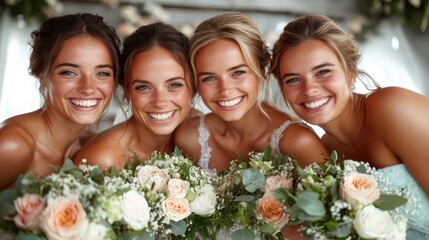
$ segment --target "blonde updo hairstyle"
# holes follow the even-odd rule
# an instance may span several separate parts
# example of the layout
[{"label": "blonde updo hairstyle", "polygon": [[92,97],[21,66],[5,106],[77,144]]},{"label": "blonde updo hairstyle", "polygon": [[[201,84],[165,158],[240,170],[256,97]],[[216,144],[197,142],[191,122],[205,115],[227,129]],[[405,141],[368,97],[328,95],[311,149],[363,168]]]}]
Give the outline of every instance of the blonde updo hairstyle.
[{"label": "blonde updo hairstyle", "polygon": [[237,12],[230,12],[217,15],[211,18],[206,20],[199,24],[190,40],[190,51],[191,65],[194,76],[194,84],[197,85],[195,62],[198,51],[205,46],[218,39],[232,40],[238,44],[245,59],[245,61],[253,72],[258,76],[258,92],[257,105],[262,110],[261,105],[265,97],[265,91],[268,84],[267,69],[270,59],[270,54],[257,24],[249,17]]}]

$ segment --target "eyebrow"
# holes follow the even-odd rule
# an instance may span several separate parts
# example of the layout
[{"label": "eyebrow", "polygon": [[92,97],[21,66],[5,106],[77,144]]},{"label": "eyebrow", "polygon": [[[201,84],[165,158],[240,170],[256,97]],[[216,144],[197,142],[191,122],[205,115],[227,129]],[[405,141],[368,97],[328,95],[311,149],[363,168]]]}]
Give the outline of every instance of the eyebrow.
[{"label": "eyebrow", "polygon": [[[334,64],[328,63],[325,63],[321,64],[311,68],[311,71],[314,71],[321,68],[329,66],[334,66]],[[281,80],[285,79],[287,77],[299,75],[296,73],[287,73],[281,76]]]},{"label": "eyebrow", "polygon": [[[134,79],[136,80],[132,80],[131,84],[136,84],[141,83],[146,84],[150,84],[152,83],[148,80],[140,79]],[[166,80],[165,82],[170,82],[178,80],[182,80],[186,82],[186,79],[183,77],[181,77],[177,76],[179,77],[174,77]]]},{"label": "eyebrow", "polygon": [[[72,67],[79,68],[79,65],[78,64],[68,63],[61,63],[63,64],[57,64],[59,65],[55,66],[55,68],[64,67]],[[94,68],[109,68],[113,70],[113,66],[112,66],[108,64],[101,64],[103,65],[98,65]]]},{"label": "eyebrow", "polygon": [[[242,67],[248,67],[248,65],[244,63],[238,65],[227,69],[228,72],[231,71],[235,70]],[[212,75],[215,73],[211,72],[201,72],[197,74],[197,77],[199,77],[203,75]]]}]

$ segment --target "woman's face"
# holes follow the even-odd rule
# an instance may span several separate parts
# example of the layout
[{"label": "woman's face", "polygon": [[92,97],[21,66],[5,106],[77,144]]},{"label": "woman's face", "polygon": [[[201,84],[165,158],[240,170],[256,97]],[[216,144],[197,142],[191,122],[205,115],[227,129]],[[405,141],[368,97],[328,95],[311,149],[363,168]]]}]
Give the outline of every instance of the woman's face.
[{"label": "woman's face", "polygon": [[60,115],[71,122],[79,124],[91,124],[96,122],[107,107],[111,100],[114,89],[114,71],[113,60],[107,47],[103,42],[91,36],[76,36],[64,42],[59,53],[52,64],[47,83],[48,96],[46,105],[47,109],[54,111],[56,116]]},{"label": "woman's face", "polygon": [[307,40],[299,45],[284,52],[280,60],[280,83],[284,97],[296,114],[309,123],[322,126],[337,118],[345,111],[351,94],[343,68],[336,55],[324,42],[316,40]]},{"label": "woman's face", "polygon": [[191,103],[193,94],[192,89],[192,83],[190,77],[169,51],[159,47],[156,47],[148,51],[142,52],[135,55],[132,63],[128,93],[128,97],[132,105],[134,117],[141,123],[145,125],[154,133],[158,135],[167,135],[172,133],[180,123],[184,121],[189,115],[191,107]]},{"label": "woman's face", "polygon": [[240,119],[256,104],[258,93],[258,80],[257,76],[246,63],[238,44],[231,40],[218,39],[200,49],[197,53],[195,59],[195,66],[197,74],[196,78],[198,91],[201,96],[204,103],[212,112],[221,118],[226,121],[235,121]]}]

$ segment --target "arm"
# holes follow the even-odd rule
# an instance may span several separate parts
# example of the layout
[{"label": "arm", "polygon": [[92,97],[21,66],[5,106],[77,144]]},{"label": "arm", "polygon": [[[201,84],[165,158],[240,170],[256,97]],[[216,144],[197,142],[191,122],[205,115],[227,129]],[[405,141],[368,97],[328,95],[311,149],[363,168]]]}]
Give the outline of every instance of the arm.
[{"label": "arm", "polygon": [[376,136],[380,138],[393,154],[397,156],[406,166],[409,171],[427,194],[429,195],[429,175],[426,173],[429,168],[429,149],[428,145],[429,139],[429,128],[428,124],[429,114],[429,98],[408,90],[396,87],[390,87],[379,90],[367,97],[365,104],[366,112],[366,120]]},{"label": "arm", "polygon": [[2,190],[13,185],[20,174],[26,173],[34,158],[35,150],[35,144],[34,140],[25,130],[18,126],[12,125],[4,125],[0,130],[0,165],[3,170],[0,175],[0,190]]},{"label": "arm", "polygon": [[285,129],[284,134],[280,142],[280,149],[282,153],[287,155],[293,159],[297,160],[301,166],[306,166],[314,162],[322,162],[329,157],[329,155],[325,147],[321,141],[319,137],[311,128],[298,123],[294,123],[289,126]]}]

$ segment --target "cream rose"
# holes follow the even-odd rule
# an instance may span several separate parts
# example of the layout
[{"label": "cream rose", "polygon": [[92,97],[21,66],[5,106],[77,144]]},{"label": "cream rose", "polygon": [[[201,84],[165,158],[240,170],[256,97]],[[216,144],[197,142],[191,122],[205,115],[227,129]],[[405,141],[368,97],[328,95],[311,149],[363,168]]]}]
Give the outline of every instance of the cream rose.
[{"label": "cream rose", "polygon": [[101,224],[94,223],[90,222],[88,226],[84,236],[83,239],[94,240],[102,240],[106,239],[107,233],[109,229],[105,226]]},{"label": "cream rose", "polygon": [[141,230],[148,226],[148,223],[150,219],[150,209],[146,199],[143,195],[134,190],[130,190],[122,195],[121,202],[120,204],[124,221],[134,230]]},{"label": "cream rose", "polygon": [[353,224],[354,228],[360,237],[367,239],[388,239],[389,235],[395,230],[395,225],[391,217],[388,212],[380,210],[372,205],[369,205],[358,211],[354,220],[353,219]]},{"label": "cream rose", "polygon": [[285,188],[289,190],[291,189],[293,180],[284,176],[277,175],[275,176],[271,176],[267,178],[265,182],[265,186],[264,191],[267,192],[274,192],[278,189],[281,188]]},{"label": "cream rose", "polygon": [[379,198],[380,194],[376,180],[372,175],[365,174],[359,173],[351,173],[344,177],[344,182],[340,184],[340,194],[341,198],[352,205],[355,209],[360,207],[362,205],[366,205],[372,203]]},{"label": "cream rose", "polygon": [[187,190],[189,189],[190,185],[191,184],[187,181],[179,179],[172,179],[168,181],[167,189],[168,195],[169,196],[179,198],[185,198],[186,196]]},{"label": "cream rose", "polygon": [[88,221],[87,216],[77,196],[69,196],[67,197],[59,197],[51,201],[48,205],[44,211],[42,215],[41,227],[49,240],[79,239],[82,239],[82,237],[85,232],[88,225]]},{"label": "cream rose", "polygon": [[256,213],[258,218],[263,220],[263,221],[271,224],[279,230],[289,221],[289,219],[284,208],[282,204],[274,199],[274,197],[272,193],[266,193],[266,194],[256,202]]},{"label": "cream rose", "polygon": [[213,186],[207,184],[203,186],[202,186],[197,194],[196,198],[190,202],[190,208],[192,212],[201,216],[207,216],[212,214],[215,212],[217,200],[215,191]]},{"label": "cream rose", "polygon": [[167,173],[157,167],[153,166],[144,166],[138,171],[137,176],[138,182],[143,186],[148,189],[151,189],[157,192],[159,192],[164,191],[167,187],[167,182],[168,182],[170,178]]},{"label": "cream rose", "polygon": [[43,199],[40,195],[32,194],[25,194],[25,195],[15,200],[14,203],[17,213],[17,214],[13,219],[17,227],[24,230],[33,231],[39,229],[40,216],[44,209],[44,203]]},{"label": "cream rose", "polygon": [[177,222],[188,217],[191,213],[188,201],[187,199],[183,198],[168,197],[167,199],[162,202],[162,208],[163,212],[167,215],[168,218],[176,222]]}]

